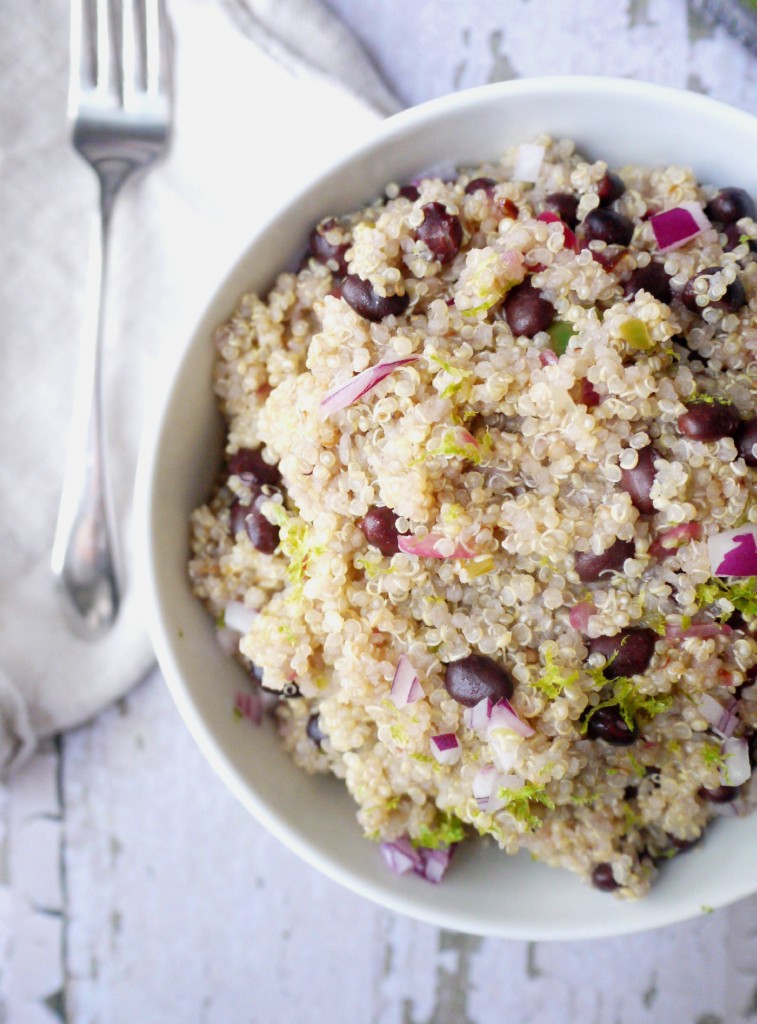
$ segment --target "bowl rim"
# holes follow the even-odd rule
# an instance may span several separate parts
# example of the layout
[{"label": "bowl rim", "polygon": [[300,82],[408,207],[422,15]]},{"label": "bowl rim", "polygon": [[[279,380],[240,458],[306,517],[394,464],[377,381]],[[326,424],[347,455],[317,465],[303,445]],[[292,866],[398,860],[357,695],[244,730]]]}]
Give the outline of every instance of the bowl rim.
[{"label": "bowl rim", "polygon": [[[419,125],[476,104],[479,100],[512,102],[520,97],[547,97],[556,90],[584,95],[662,100],[671,108],[708,111],[757,137],[757,117],[716,99],[673,86],[603,76],[559,75],[494,83],[441,96],[398,113],[379,123],[369,135],[326,167],[283,202],[255,229],[241,254],[237,254],[203,306],[201,318],[189,336],[165,354],[164,372],[156,373],[142,433],[135,485],[135,580],[144,594],[148,631],[167,687],[193,738],[215,772],[237,798],[268,831],[303,860],[334,881],[382,907],[439,927],[476,935],[523,940],[556,941],[622,936],[686,920],[697,915],[697,907],[679,904],[673,912],[646,913],[641,923],[633,912],[619,925],[603,926],[602,916],[581,923],[581,927],[519,927],[503,922],[501,927],[482,927],[475,912],[461,913],[415,905],[412,898],[362,878],[355,870],[322,852],[316,844],[286,822],[272,805],[261,799],[214,735],[184,679],[167,624],[157,571],[157,552],[153,551],[152,520],[155,484],[153,476],[170,402],[189,355],[218,321],[214,313],[252,251],[285,213],[344,169]],[[751,887],[732,885],[713,906],[722,907],[757,891],[757,878]],[[649,908],[650,896],[642,902]]]}]

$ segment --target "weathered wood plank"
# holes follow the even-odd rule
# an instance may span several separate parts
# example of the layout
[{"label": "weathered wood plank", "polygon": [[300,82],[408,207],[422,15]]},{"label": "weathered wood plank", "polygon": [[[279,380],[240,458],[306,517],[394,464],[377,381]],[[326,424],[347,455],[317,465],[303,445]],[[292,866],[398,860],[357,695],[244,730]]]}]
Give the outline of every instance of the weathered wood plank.
[{"label": "weathered wood plank", "polygon": [[709,26],[690,4],[673,0],[634,0],[611,4],[597,0],[567,3],[562,0],[478,0],[444,5],[410,4],[402,0],[327,0],[327,5],[349,23],[395,91],[409,105],[455,90],[510,78],[562,74],[613,75],[696,89],[749,110],[757,110],[757,67],[742,46],[722,29]]},{"label": "weathered wood plank", "polygon": [[55,744],[48,742],[22,772],[15,777],[0,797],[0,811],[4,825],[2,851],[2,881],[0,888],[2,923],[0,934],[2,997],[5,1019],[11,1024],[52,1024],[59,1009],[64,982],[64,887],[61,866],[61,809],[58,790],[58,752]]},{"label": "weathered wood plank", "polygon": [[623,939],[551,944],[479,939],[446,932],[384,911],[346,891],[300,862],[250,818],[209,770],[187,733],[157,677],[90,726],[66,739],[65,769],[69,971],[67,996],[72,1020],[125,1024],[151,1006],[155,1020],[268,1022],[312,1006],[331,1024],[482,1024],[506,1018],[540,1024],[691,1022],[711,1013],[711,1024],[748,1018],[757,986],[756,899],[685,924]]}]

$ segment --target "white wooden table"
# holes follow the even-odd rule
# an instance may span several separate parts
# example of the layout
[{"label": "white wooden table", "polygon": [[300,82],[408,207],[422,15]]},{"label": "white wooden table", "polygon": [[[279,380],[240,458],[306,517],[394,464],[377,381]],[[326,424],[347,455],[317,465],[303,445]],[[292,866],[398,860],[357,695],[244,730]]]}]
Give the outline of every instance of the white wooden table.
[{"label": "white wooden table", "polygon": [[[80,730],[48,743],[0,795],[0,978],[0,1019],[12,1024],[42,1024],[56,1019],[81,1024],[267,1024],[310,1022],[314,1024],[647,1024],[725,1024],[757,1018],[757,897],[688,923],[620,940],[549,944],[479,939],[447,932],[384,911],[320,876],[272,839],[228,794],[194,747],[156,671],[128,697]],[[554,73],[616,74],[689,87],[757,112],[757,63],[720,30],[711,29],[683,0],[436,0],[327,0],[362,37],[376,63],[406,104],[499,78]]]}]

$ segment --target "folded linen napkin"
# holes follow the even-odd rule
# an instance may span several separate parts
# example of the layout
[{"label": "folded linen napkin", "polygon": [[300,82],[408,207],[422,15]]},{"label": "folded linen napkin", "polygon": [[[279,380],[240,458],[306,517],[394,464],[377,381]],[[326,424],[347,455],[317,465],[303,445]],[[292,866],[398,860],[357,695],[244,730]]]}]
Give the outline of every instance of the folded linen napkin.
[{"label": "folded linen napkin", "polygon": [[[314,0],[168,0],[176,46],[176,118],[172,150],[166,161],[124,190],[114,216],[104,364],[107,453],[127,570],[132,563],[131,506],[134,468],[147,385],[162,354],[188,337],[217,281],[255,230],[291,192],[370,130],[378,116],[397,105],[350,34]],[[94,643],[77,640],[65,628],[53,590],[49,565],[83,311],[89,225],[96,203],[96,178],[71,148],[65,118],[68,30],[66,4],[0,5],[0,63],[8,76],[0,97],[0,166],[4,188],[0,194],[0,278],[4,337],[0,352],[0,429],[5,441],[0,467],[2,543],[0,563],[0,771],[19,764],[33,750],[36,739],[79,724],[125,692],[145,675],[153,660],[137,596],[129,578],[120,620],[108,638]]]}]

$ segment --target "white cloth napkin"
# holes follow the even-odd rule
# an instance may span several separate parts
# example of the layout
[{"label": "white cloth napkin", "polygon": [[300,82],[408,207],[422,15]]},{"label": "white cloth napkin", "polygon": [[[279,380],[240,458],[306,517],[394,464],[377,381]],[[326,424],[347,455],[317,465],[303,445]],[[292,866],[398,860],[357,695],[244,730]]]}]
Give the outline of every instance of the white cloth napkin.
[{"label": "white cloth napkin", "polygon": [[[131,523],[133,475],[148,383],[166,350],[183,344],[218,281],[258,226],[299,185],[364,135],[395,102],[350,34],[315,0],[168,0],[175,38],[176,127],[169,158],[126,188],[115,209],[108,297],[108,337],[104,360],[107,452],[127,569],[132,563]],[[108,639],[92,643],[76,640],[63,624],[50,577],[49,555],[59,494],[83,311],[89,231],[96,204],[95,176],[71,148],[65,117],[68,29],[67,3],[0,5],[0,63],[6,77],[0,95],[0,283],[3,314],[0,373],[0,420],[4,448],[0,460],[0,770],[19,764],[41,738],[82,722],[139,682],[154,661],[141,616],[141,602],[129,579],[120,621]]]}]

